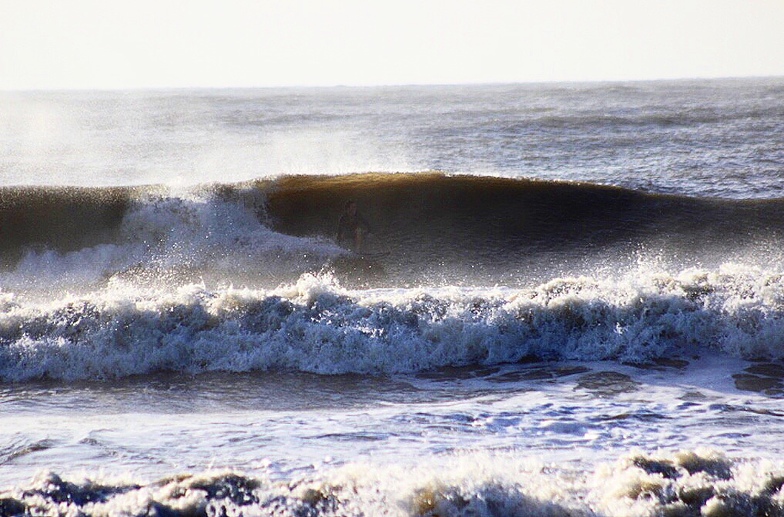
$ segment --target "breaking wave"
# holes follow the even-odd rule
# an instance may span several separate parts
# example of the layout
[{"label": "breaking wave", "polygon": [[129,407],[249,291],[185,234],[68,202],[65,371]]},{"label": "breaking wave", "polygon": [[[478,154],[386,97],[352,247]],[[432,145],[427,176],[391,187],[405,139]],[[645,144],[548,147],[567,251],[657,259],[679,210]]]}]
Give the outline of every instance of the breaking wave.
[{"label": "breaking wave", "polygon": [[698,350],[716,350],[743,358],[784,358],[784,276],[728,265],[719,271],[691,270],[672,275],[665,272],[639,270],[624,278],[559,278],[529,289],[497,288],[429,288],[350,290],[341,287],[331,276],[305,275],[296,283],[269,290],[234,288],[211,290],[194,283],[175,289],[142,289],[122,284],[85,296],[71,296],[49,301],[17,300],[12,294],[0,293],[0,378],[9,382],[33,379],[105,379],[166,371],[191,373],[284,370],[331,374],[355,373],[382,374],[422,371],[447,366],[501,364],[531,358],[547,360],[613,360],[638,364],[671,354],[688,354]]}]

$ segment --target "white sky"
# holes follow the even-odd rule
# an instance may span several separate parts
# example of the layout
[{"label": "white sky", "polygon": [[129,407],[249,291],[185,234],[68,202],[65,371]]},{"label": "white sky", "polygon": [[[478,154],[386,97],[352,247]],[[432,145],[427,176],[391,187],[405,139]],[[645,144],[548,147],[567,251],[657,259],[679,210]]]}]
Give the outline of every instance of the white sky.
[{"label": "white sky", "polygon": [[0,89],[97,88],[403,84],[640,79],[784,75],[784,0],[449,0],[190,0],[0,0]]}]

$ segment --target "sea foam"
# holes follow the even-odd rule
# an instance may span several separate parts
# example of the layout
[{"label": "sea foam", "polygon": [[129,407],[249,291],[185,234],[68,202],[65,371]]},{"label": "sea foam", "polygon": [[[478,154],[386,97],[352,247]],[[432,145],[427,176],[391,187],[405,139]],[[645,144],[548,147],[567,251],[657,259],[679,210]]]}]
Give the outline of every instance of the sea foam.
[{"label": "sea foam", "polygon": [[214,471],[174,476],[150,483],[117,480],[85,479],[72,482],[52,473],[42,473],[28,485],[0,494],[0,509],[9,514],[32,512],[90,515],[235,515],[330,516],[334,515],[447,516],[583,516],[634,517],[664,515],[780,515],[784,507],[782,467],[765,460],[735,460],[710,449],[657,455],[630,453],[613,462],[598,465],[593,472],[574,471],[569,465],[550,464],[509,453],[469,453],[448,457],[434,458],[411,467],[354,463],[339,468],[321,468],[306,476],[277,482],[264,470],[252,474],[230,471]]},{"label": "sea foam", "polygon": [[660,271],[640,271],[618,278],[564,277],[527,289],[499,288],[426,288],[355,290],[343,288],[330,274],[305,274],[295,283],[266,290],[189,284],[176,288],[133,287],[121,282],[96,292],[41,301],[22,299],[4,291],[0,328],[2,344],[0,376],[5,380],[46,379],[104,379],[166,371],[180,372],[292,370],[322,374],[365,373],[409,373],[447,366],[499,364],[534,357],[542,360],[615,361],[640,364],[670,354],[686,355],[709,349],[742,358],[781,358],[784,350],[784,285],[781,275],[736,265],[727,265],[716,271],[688,270],[672,274]]}]

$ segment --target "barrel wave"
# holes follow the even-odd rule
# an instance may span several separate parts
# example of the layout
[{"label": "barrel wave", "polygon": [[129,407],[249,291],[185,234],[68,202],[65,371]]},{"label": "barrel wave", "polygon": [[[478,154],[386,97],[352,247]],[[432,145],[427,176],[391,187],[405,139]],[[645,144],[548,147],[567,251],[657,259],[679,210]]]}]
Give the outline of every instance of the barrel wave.
[{"label": "barrel wave", "polygon": [[[214,272],[216,258],[237,258],[263,252],[285,253],[297,248],[300,268],[288,261],[295,276],[276,280],[295,280],[301,273],[311,271],[320,259],[331,258],[340,253],[332,244],[341,208],[348,198],[355,200],[372,227],[369,256],[385,255],[379,266],[387,276],[377,279],[376,285],[391,286],[460,281],[478,284],[514,284],[538,274],[541,280],[556,270],[575,270],[583,262],[628,257],[640,250],[660,252],[662,257],[675,257],[681,263],[718,265],[735,256],[753,259],[778,247],[784,226],[784,200],[728,200],[670,196],[588,184],[431,173],[427,174],[363,174],[339,176],[293,176],[235,184],[209,184],[176,193],[162,187],[112,188],[5,188],[0,206],[2,254],[8,271],[32,253],[55,252],[63,255],[101,245],[155,248],[155,257],[170,256],[171,269],[192,270],[201,266]],[[263,262],[246,269],[247,277],[271,272]],[[139,268],[153,265],[139,257]]]}]

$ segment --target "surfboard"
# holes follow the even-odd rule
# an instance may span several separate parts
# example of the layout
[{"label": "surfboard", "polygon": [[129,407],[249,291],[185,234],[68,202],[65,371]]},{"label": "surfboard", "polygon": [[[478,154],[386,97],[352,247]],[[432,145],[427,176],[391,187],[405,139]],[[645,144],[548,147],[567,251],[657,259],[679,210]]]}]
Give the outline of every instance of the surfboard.
[{"label": "surfboard", "polygon": [[379,260],[384,258],[390,255],[390,252],[385,252],[362,252],[358,253],[356,252],[351,252],[351,255],[358,259],[367,260]]}]

